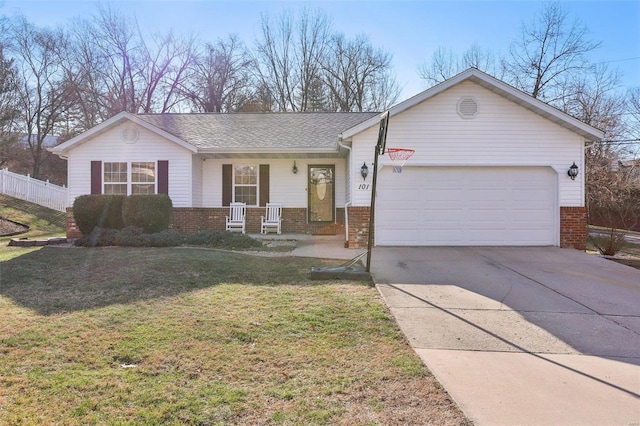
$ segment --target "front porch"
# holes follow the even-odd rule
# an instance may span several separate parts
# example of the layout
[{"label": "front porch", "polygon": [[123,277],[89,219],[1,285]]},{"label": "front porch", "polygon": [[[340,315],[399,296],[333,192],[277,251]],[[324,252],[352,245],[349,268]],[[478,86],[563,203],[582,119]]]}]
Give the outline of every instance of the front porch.
[{"label": "front porch", "polygon": [[[308,222],[307,208],[282,208],[282,234],[295,234],[337,236],[345,240],[345,217],[343,208],[336,209],[336,222]],[[172,221],[170,227],[181,232],[190,233],[202,230],[225,231],[225,219],[229,212],[229,207],[202,208],[180,207],[174,207]],[[246,207],[246,233],[251,234],[260,234],[260,217],[265,215],[265,207]],[[67,238],[78,238],[82,236],[75,222],[72,209],[67,208]]]}]

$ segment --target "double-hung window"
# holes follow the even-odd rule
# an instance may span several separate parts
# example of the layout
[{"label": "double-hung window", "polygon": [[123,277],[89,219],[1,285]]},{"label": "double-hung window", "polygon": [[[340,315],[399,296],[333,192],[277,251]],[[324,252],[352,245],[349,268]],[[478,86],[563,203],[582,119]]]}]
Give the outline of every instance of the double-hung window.
[{"label": "double-hung window", "polygon": [[235,165],[234,168],[233,193],[235,202],[242,202],[253,206],[258,205],[258,173],[259,169],[258,165]]},{"label": "double-hung window", "polygon": [[141,194],[156,194],[156,162],[104,162],[103,178],[104,186],[103,194],[116,194],[120,195]]},{"label": "double-hung window", "polygon": [[123,195],[127,195],[128,193],[127,185],[128,177],[128,162],[104,162],[104,194]]}]

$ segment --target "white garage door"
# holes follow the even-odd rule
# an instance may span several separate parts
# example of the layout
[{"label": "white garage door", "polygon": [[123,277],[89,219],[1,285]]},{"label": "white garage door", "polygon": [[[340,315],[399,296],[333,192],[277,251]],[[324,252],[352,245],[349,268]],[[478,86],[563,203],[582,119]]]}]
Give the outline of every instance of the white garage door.
[{"label": "white garage door", "polygon": [[549,167],[404,167],[401,174],[392,173],[392,167],[384,167],[379,173],[375,217],[376,226],[375,233],[376,245],[402,245],[406,246],[435,245],[471,246],[476,245],[555,245],[557,240],[556,175]]}]

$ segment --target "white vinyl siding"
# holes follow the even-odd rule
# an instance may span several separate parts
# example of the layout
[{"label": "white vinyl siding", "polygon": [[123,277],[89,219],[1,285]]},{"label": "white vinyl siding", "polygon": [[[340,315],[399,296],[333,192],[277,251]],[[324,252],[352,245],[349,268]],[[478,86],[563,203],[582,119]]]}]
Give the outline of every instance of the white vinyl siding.
[{"label": "white vinyl siding", "polygon": [[91,190],[91,161],[113,162],[124,162],[129,163],[169,160],[169,195],[175,207],[192,207],[192,153],[177,144],[141,127],[136,127],[139,131],[139,139],[134,143],[126,143],[122,141],[121,132],[123,126],[129,126],[131,123],[123,123],[92,138],[83,143],[76,146],[69,152],[68,161],[68,171],[69,205],[72,205],[75,198],[81,195],[90,194]]},{"label": "white vinyl siding", "polygon": [[192,184],[192,188],[193,198],[192,207],[202,207],[202,159],[196,155],[192,155],[192,167],[193,173]]},{"label": "white vinyl siding", "polygon": [[391,167],[381,171],[377,195],[376,224],[375,235],[377,245],[430,246],[449,245],[463,246],[500,245],[559,245],[559,225],[556,188],[557,174],[547,167],[404,167],[402,174],[392,173]]},{"label": "white vinyl siding", "polygon": [[299,158],[295,159],[298,170],[297,175],[292,172],[294,159],[244,158],[230,158],[228,159],[208,159],[203,163],[202,180],[203,207],[222,207],[222,164],[240,165],[247,164],[269,164],[270,183],[269,181],[270,202],[279,203],[286,208],[306,208],[308,200],[307,195],[307,172],[309,164],[318,165],[334,165],[336,174],[335,194],[336,208],[344,208],[345,198],[345,158],[325,158],[309,159]]},{"label": "white vinyl siding", "polygon": [[[553,168],[558,175],[560,206],[584,206],[583,179],[584,175],[583,148],[584,141],[582,137],[515,103],[467,80],[391,118],[388,130],[387,147],[398,147],[416,149],[415,153],[406,166],[516,166],[520,167],[547,166]],[[369,206],[371,190],[358,189],[358,184],[362,182],[357,165],[372,163],[378,130],[377,124],[352,138],[354,168],[351,173],[354,206]],[[457,102],[466,97],[472,97],[478,104],[478,114],[472,119],[462,119],[457,111]],[[579,174],[574,182],[565,173],[574,160],[579,167]],[[379,159],[381,166],[391,168],[388,156],[383,154]]]}]

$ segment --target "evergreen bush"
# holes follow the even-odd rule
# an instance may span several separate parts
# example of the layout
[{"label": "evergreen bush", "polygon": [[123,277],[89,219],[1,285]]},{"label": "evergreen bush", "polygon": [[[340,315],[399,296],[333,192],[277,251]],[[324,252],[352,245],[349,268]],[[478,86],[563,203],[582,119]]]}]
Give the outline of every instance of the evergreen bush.
[{"label": "evergreen bush", "polygon": [[125,198],[122,207],[122,214],[124,225],[143,229],[144,233],[151,234],[167,230],[171,222],[173,207],[170,197],[164,194],[151,194],[147,195],[132,195]]},{"label": "evergreen bush", "polygon": [[75,241],[76,246],[90,247],[94,247],[111,246],[116,245],[116,241],[120,230],[96,227],[89,233],[84,235],[80,238]]},{"label": "evergreen bush", "polygon": [[122,207],[125,196],[121,195],[83,195],[76,198],[73,205],[73,213],[76,224],[83,235],[89,235],[96,228],[123,229]]}]

